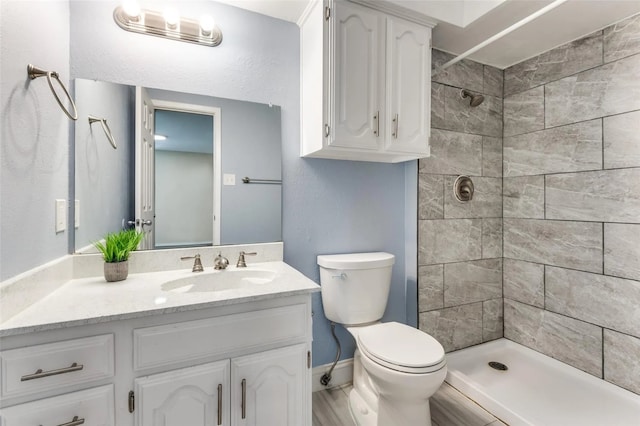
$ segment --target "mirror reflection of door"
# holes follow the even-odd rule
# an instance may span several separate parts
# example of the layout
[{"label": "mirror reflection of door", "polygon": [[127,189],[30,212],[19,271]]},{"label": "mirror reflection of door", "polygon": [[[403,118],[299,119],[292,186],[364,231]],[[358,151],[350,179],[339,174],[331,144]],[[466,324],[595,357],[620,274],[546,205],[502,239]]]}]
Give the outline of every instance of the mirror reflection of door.
[{"label": "mirror reflection of door", "polygon": [[154,125],[154,109],[153,102],[145,88],[137,87],[136,92],[135,159],[136,164],[135,185],[135,220],[128,223],[134,224],[138,231],[145,234],[138,249],[151,249],[155,247],[155,205],[154,182],[155,175],[154,168],[155,146],[153,133]]},{"label": "mirror reflection of door", "polygon": [[214,195],[214,115],[166,109],[159,109],[156,105],[154,135],[155,145],[155,248],[168,248],[198,246],[207,246],[217,243],[214,233],[215,226]]}]

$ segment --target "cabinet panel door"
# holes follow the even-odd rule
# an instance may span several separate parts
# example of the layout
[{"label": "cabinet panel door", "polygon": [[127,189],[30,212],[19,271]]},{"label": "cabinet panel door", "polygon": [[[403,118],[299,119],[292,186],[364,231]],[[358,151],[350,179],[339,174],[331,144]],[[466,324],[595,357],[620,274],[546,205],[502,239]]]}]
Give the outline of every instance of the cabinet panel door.
[{"label": "cabinet panel door", "polygon": [[310,414],[305,399],[306,385],[306,344],[301,344],[232,359],[232,402],[232,426],[303,426],[309,424]]},{"label": "cabinet panel door", "polygon": [[428,154],[428,139],[430,132],[430,96],[431,52],[430,45],[431,29],[398,19],[388,17],[387,24],[387,49],[389,57],[387,64],[387,114],[387,126],[386,149],[390,151],[405,152],[424,152]]},{"label": "cabinet panel door", "polygon": [[347,2],[335,3],[335,18],[334,26],[335,42],[334,71],[335,75],[332,102],[332,121],[335,128],[330,139],[330,145],[342,147],[378,150],[380,142],[379,129],[384,122],[379,115],[381,102],[384,96],[384,18],[374,11]]},{"label": "cabinet panel door", "polygon": [[136,426],[206,426],[229,425],[229,359],[218,362],[152,375],[134,380],[138,404],[136,422]]}]

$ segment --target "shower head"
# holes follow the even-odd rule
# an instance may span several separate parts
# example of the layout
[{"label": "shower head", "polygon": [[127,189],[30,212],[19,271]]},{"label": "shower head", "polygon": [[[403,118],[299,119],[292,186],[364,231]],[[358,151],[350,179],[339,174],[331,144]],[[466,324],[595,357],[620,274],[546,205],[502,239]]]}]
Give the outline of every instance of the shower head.
[{"label": "shower head", "polygon": [[462,89],[460,93],[460,95],[463,99],[468,98],[470,98],[470,106],[472,107],[476,107],[480,105],[484,100],[484,96],[479,94],[474,94],[466,89]]}]

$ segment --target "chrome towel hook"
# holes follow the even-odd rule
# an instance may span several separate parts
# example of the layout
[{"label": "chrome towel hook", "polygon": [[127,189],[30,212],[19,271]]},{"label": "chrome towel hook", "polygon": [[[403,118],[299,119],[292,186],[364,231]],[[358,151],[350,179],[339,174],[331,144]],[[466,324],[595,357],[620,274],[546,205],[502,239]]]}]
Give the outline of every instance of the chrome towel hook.
[{"label": "chrome towel hook", "polygon": [[100,122],[103,130],[104,131],[107,138],[114,149],[117,149],[117,146],[110,129],[105,118],[100,118],[89,114],[88,119],[90,125],[96,122]]},{"label": "chrome towel hook", "polygon": [[[33,80],[39,77],[46,76],[50,88],[58,104],[65,114],[71,119],[75,121],[78,117],[76,106],[67,89],[59,78],[58,72],[52,71],[45,71],[36,67],[29,63],[27,69],[29,78]],[[53,86],[52,78],[55,78],[65,94],[70,103],[73,110],[72,114],[63,104]]]}]

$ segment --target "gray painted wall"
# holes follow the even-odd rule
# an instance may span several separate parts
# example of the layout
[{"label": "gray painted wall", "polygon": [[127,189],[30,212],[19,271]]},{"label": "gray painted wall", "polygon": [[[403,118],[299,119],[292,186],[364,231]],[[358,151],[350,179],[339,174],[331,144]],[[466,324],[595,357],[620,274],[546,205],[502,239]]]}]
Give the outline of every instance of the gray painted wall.
[{"label": "gray painted wall", "polygon": [[[357,251],[384,250],[397,255],[389,304],[385,318],[406,322],[406,307],[414,305],[407,296],[406,264],[412,265],[415,249],[405,259],[405,247],[416,247],[415,241],[404,241],[415,226],[415,213],[406,211],[405,204],[415,204],[416,192],[404,190],[416,186],[415,164],[399,165],[300,159],[299,154],[299,31],[296,25],[212,2],[180,2],[184,15],[214,14],[224,33],[224,42],[217,48],[208,48],[124,32],[113,23],[112,13],[118,2],[92,2],[72,1],[70,8],[72,26],[70,33],[71,77],[93,79],[229,98],[280,105],[282,114],[283,174],[283,235],[286,261],[317,282],[319,276],[316,261],[317,254]],[[20,170],[11,173],[12,182],[2,181],[3,269],[6,262],[12,265],[2,276],[9,277],[66,252],[66,239],[62,236],[43,239],[52,217],[42,219],[38,213],[56,197],[66,198],[66,171],[67,127],[53,133],[60,144],[37,144],[42,150],[60,149],[62,160],[54,165],[49,161],[55,155],[42,155],[38,158],[44,170],[33,169],[26,173],[27,182],[17,185],[24,192],[9,189],[20,181]],[[64,2],[57,13],[49,13],[45,7],[37,8],[30,2],[16,8],[23,12],[18,16],[4,12],[6,2],[2,2],[3,109],[12,89],[20,90],[25,81],[24,68],[33,57],[34,49],[41,49],[40,58],[56,58],[50,61],[64,75],[69,63],[65,43],[69,19]],[[314,365],[328,363],[334,358],[335,347],[330,340],[327,321],[323,318],[320,298],[317,294],[314,298]],[[26,35],[24,29],[35,24],[61,36],[48,38],[62,44],[62,52],[58,52],[35,35],[22,54],[14,48],[17,40]],[[22,162],[24,149],[21,145],[3,156],[3,165],[17,163],[24,170],[35,160],[33,156]],[[19,227],[27,211],[34,216],[34,223],[43,223],[30,229],[26,238],[12,230]],[[5,205],[17,202],[26,193],[43,201],[25,204],[13,214],[5,213]],[[14,120],[30,120],[36,107],[30,107],[31,114],[22,114],[24,103],[11,110]],[[352,356],[354,345],[343,329],[340,333],[345,346],[343,358]],[[35,140],[45,127],[41,126],[41,132],[26,138],[16,134],[10,141]],[[33,247],[42,247],[43,254],[32,258]],[[51,113],[57,112],[57,105],[51,104]],[[48,93],[40,98],[51,100]],[[48,170],[53,168],[54,180]],[[53,116],[42,113],[38,117]]]},{"label": "gray painted wall", "polygon": [[[75,199],[80,200],[80,226],[75,231],[75,248],[79,250],[102,238],[109,232],[116,232],[122,228],[122,220],[132,220],[134,216],[134,209],[132,189],[134,180],[131,166],[134,157],[133,132],[133,123],[135,100],[132,88],[112,83],[78,79],[75,83],[75,98],[80,117],[75,124]],[[87,117],[89,114],[106,119],[118,147],[114,150],[99,123],[89,124]]]},{"label": "gray painted wall", "polygon": [[1,111],[0,138],[0,281],[66,254],[68,245],[67,233],[55,233],[54,199],[68,199],[68,158],[70,121],[58,107],[45,78],[28,80],[26,69],[29,62],[43,69],[57,71],[63,83],[69,88],[69,4],[65,1],[1,1],[0,6],[0,104]]},{"label": "gray painted wall", "polygon": [[[432,122],[431,157],[420,161],[419,174],[419,274],[419,327],[439,340],[447,352],[502,337],[503,325],[502,290],[502,71],[470,60],[464,60],[434,76],[432,86]],[[473,180],[475,191],[473,199],[467,203],[458,202],[453,195],[453,185],[457,175],[469,175]],[[459,94],[462,88],[485,95],[485,100],[480,106],[473,108]],[[448,54],[434,50],[431,56],[435,67],[453,58]]]},{"label": "gray painted wall", "polygon": [[640,174],[640,19],[638,15],[575,42],[564,45],[505,70],[504,131],[504,256],[505,336],[608,381],[640,394],[640,214],[640,197],[637,191]]}]

